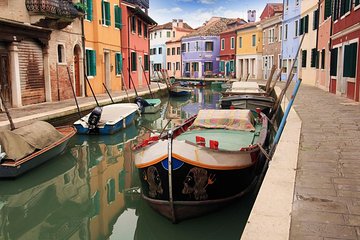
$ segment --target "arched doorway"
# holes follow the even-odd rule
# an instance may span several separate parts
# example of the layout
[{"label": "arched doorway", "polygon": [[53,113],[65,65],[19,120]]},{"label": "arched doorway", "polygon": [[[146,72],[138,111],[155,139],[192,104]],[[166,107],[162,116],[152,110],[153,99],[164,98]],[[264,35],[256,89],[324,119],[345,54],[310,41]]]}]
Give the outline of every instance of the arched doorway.
[{"label": "arched doorway", "polygon": [[9,67],[9,55],[6,46],[0,42],[0,91],[5,102],[6,103],[0,103],[0,105],[3,104],[7,104],[12,107],[12,103],[11,101],[12,97],[11,92],[11,85]]},{"label": "arched doorway", "polygon": [[75,84],[75,88],[76,96],[80,96],[82,95],[81,88],[80,68],[80,64],[81,50],[78,44],[74,48],[74,72]]}]

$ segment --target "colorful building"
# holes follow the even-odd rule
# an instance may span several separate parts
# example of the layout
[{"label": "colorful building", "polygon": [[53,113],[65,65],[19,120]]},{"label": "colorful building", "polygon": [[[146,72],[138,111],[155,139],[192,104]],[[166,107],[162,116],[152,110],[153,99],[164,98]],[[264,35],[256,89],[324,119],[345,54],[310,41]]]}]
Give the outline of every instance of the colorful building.
[{"label": "colorful building", "polygon": [[318,87],[325,90],[329,90],[330,82],[330,47],[331,47],[330,43],[330,39],[332,27],[332,21],[331,17],[332,9],[332,0],[321,0],[319,3],[319,18],[318,39],[317,43],[318,55],[319,63],[316,70],[317,72],[316,77],[317,81],[316,82]]},{"label": "colorful building", "polygon": [[194,31],[188,24],[184,23],[182,19],[177,19],[179,20],[174,19],[172,23],[171,39],[170,40],[166,42],[166,68],[170,77],[180,78],[181,76],[182,71],[181,56],[181,38]]},{"label": "colorful building", "polygon": [[221,33],[220,36],[220,54],[219,73],[221,76],[234,78],[236,75],[236,49],[237,43],[236,30],[236,26],[237,26],[241,25],[246,23],[247,22],[241,19],[238,19],[238,24],[234,27]]},{"label": "colorful building", "polygon": [[[84,22],[86,56],[86,74],[93,89],[96,94],[106,93],[105,85],[109,91],[120,91],[122,86],[121,79],[121,68],[122,60],[120,32],[122,28],[121,9],[117,0],[98,1],[90,0],[86,0],[87,10]],[[91,94],[90,90],[90,86],[86,83],[88,95]]]},{"label": "colorful building", "polygon": [[319,62],[317,46],[317,32],[319,20],[318,1],[316,0],[302,0],[301,3],[301,18],[299,24],[299,36],[304,37],[299,56],[299,75],[302,79],[302,83],[311,85],[315,86],[316,82],[316,76],[317,70],[315,69],[319,66]]},{"label": "colorful building", "polygon": [[333,27],[333,32],[331,38],[331,65],[330,70],[331,80],[329,88],[330,92],[346,96],[350,99],[357,101],[359,101],[360,82],[360,52],[359,47],[360,27],[359,23],[360,15],[360,2],[357,0],[353,1],[347,0],[340,1],[340,0],[333,1],[333,18],[334,22]]},{"label": "colorful building", "polygon": [[[0,83],[1,92],[8,107],[19,107],[27,105],[73,98],[71,87],[73,85],[78,96],[84,95],[83,86],[83,79],[80,73],[83,72],[82,56],[83,52],[81,24],[80,18],[81,14],[75,7],[73,3],[64,0],[60,1],[48,0],[38,1],[40,0],[14,0],[12,1],[2,1],[0,9],[0,27],[1,31],[0,38]],[[56,9],[51,6],[61,3]]]},{"label": "colorful building", "polygon": [[293,72],[295,81],[298,77],[298,63],[297,59],[295,59],[298,51],[300,42],[299,33],[299,26],[301,10],[301,2],[303,1],[297,0],[284,0],[284,8],[282,30],[282,51],[281,56],[282,62],[281,66],[285,69],[282,75],[282,80],[286,80],[290,74],[291,67],[295,61]]},{"label": "colorful building", "polygon": [[262,36],[263,39],[262,44],[263,51],[262,62],[262,75],[263,79],[267,79],[271,72],[273,65],[275,65],[278,73],[281,69],[281,52],[282,30],[282,22],[283,4],[273,3],[268,3],[262,13],[260,18],[261,20],[259,24],[263,31]]},{"label": "colorful building", "polygon": [[220,37],[220,33],[229,28],[238,19],[230,19],[217,17],[213,17],[208,21],[195,31],[182,38],[182,43],[181,47],[182,55],[182,66],[183,72],[182,76],[194,78],[212,77],[219,74]]},{"label": "colorful building", "polygon": [[237,28],[236,32],[238,41],[236,49],[236,64],[237,68],[236,73],[236,78],[241,79],[247,79],[245,78],[254,79],[261,79],[262,77],[261,64],[262,66],[262,50],[263,52],[262,43],[262,30],[260,25],[256,22],[252,22],[243,25]]},{"label": "colorful building", "polygon": [[[150,49],[149,28],[155,26],[156,22],[147,14],[146,10],[148,7],[148,0],[146,5],[140,5],[145,1],[131,1],[127,2],[123,1],[121,4],[123,25],[127,27],[122,28],[121,42],[123,57],[123,69],[125,82],[128,88],[131,88],[141,86],[145,86],[150,79]],[[139,2],[136,4],[132,4],[128,2]],[[145,8],[145,11],[144,11],[139,7]]]}]

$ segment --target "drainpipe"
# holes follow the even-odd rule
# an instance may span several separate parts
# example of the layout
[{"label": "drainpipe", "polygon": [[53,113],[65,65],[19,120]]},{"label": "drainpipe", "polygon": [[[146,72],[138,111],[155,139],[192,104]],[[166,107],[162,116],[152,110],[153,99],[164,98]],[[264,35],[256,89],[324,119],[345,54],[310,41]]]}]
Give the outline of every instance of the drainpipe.
[{"label": "drainpipe", "polygon": [[[85,69],[86,63],[86,58],[85,41],[84,24],[84,17],[81,17],[81,24],[82,38],[82,42],[83,58],[83,65],[84,75],[86,75],[86,69],[85,71],[86,67]],[[86,83],[85,85],[85,80],[84,78],[83,85],[84,83],[83,89],[84,87],[84,93],[86,97],[88,96],[87,92]],[[80,1],[84,4],[84,0]]]},{"label": "drainpipe", "polygon": [[[128,80],[129,88],[127,89],[131,89],[131,85],[130,81],[131,75],[130,59],[131,61],[130,54],[131,54],[130,47],[130,35],[131,31],[130,28],[132,27],[130,23],[131,23],[131,17],[135,15],[133,14],[131,14],[128,18],[128,45],[127,43],[128,51]],[[135,89],[135,86],[134,87]]]}]

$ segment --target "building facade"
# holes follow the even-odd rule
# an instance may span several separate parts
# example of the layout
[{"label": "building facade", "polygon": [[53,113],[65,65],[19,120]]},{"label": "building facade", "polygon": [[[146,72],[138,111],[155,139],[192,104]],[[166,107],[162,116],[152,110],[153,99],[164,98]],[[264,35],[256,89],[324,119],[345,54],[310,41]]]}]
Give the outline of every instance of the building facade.
[{"label": "building facade", "polygon": [[359,1],[342,1],[337,0],[333,1],[334,6],[333,11],[333,18],[334,22],[333,27],[333,32],[331,38],[331,68],[330,76],[331,74],[330,92],[345,96],[352,100],[359,101],[360,71],[359,73],[360,65],[360,56],[359,47],[360,27],[359,23],[360,15],[360,5]]},{"label": "building facade", "polygon": [[262,75],[263,79],[267,79],[271,72],[273,65],[276,67],[276,74],[281,70],[281,52],[282,30],[282,17],[283,9],[282,4],[267,4],[265,8],[260,17],[261,20],[259,24],[263,31],[262,36],[263,39],[262,44],[263,49],[262,64]]},{"label": "building facade", "polygon": [[316,85],[316,70],[319,66],[319,59],[317,47],[317,42],[318,32],[317,32],[319,20],[318,1],[316,0],[302,0],[301,3],[301,18],[299,22],[299,36],[304,37],[299,56],[299,75],[302,79],[302,83],[307,84],[314,86]]},{"label": "building facade", "polygon": [[262,50],[263,52],[262,43],[262,30],[260,24],[256,23],[248,23],[241,26],[236,30],[237,36],[236,59],[236,64],[237,68],[236,73],[236,78],[241,79],[262,79],[262,72],[261,68],[262,62]]},{"label": "building facade", "polygon": [[236,59],[236,31],[234,30],[227,30],[229,31],[222,32],[220,35],[220,54],[219,71],[219,75],[223,77],[235,78],[236,74],[236,65],[235,67]]},{"label": "building facade", "polygon": [[12,1],[6,0],[1,2],[0,13],[1,16],[0,25],[1,32],[0,37],[0,72],[1,92],[4,97],[6,104],[11,107],[19,107],[27,105],[61,100],[73,97],[71,87],[74,87],[78,96],[83,95],[83,79],[80,73],[83,72],[82,54],[83,53],[81,23],[80,18],[82,13],[76,9],[73,3],[68,1],[58,1],[60,4],[57,9],[52,8],[54,1],[50,0],[41,1],[37,0],[29,0],[25,1],[17,0]]},{"label": "building facade", "polygon": [[125,84],[127,88],[134,88],[148,84],[150,80],[150,48],[149,29],[157,24],[145,11],[144,11],[136,5],[124,1],[121,3],[122,15],[122,21],[125,27],[121,30],[121,43],[123,58],[123,68]]},{"label": "building facade", "polygon": [[316,70],[317,86],[324,90],[329,90],[330,82],[330,49],[331,45],[330,44],[330,40],[332,28],[332,21],[331,17],[332,9],[332,0],[321,0],[319,4],[319,21],[318,36],[318,40],[317,44],[319,64]]},{"label": "building facade", "polygon": [[299,26],[301,10],[301,2],[303,1],[297,0],[284,0],[283,4],[284,6],[283,18],[282,31],[282,52],[281,56],[282,61],[282,65],[281,65],[284,69],[281,79],[285,80],[289,77],[292,66],[295,60],[294,68],[292,72],[294,73],[294,81],[298,78],[298,63],[297,59],[295,59],[298,51],[300,42],[299,33]]}]

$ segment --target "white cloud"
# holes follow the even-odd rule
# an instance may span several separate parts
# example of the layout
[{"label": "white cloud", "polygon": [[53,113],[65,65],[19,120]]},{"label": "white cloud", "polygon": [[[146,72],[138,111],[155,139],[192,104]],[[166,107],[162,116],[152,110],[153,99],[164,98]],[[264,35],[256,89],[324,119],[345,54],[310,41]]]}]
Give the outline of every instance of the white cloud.
[{"label": "white cloud", "polygon": [[199,3],[206,4],[213,4],[217,1],[215,0],[198,0]]}]

